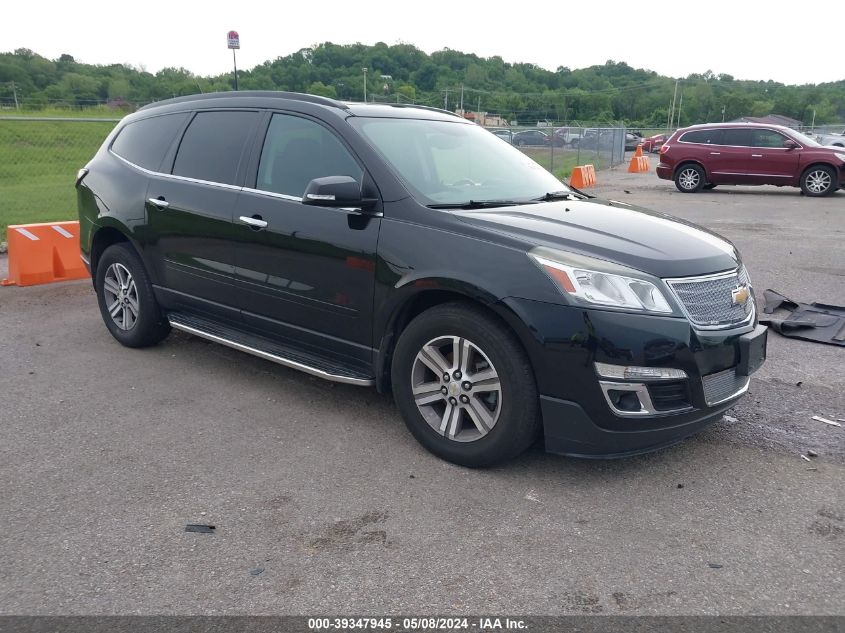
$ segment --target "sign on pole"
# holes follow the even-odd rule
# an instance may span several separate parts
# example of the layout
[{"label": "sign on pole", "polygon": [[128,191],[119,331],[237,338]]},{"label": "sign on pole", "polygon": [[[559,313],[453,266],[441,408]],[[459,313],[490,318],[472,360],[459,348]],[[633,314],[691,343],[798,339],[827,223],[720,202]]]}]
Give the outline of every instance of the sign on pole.
[{"label": "sign on pole", "polygon": [[240,49],[239,42],[239,35],[237,31],[229,31],[227,35],[228,47],[230,49]]}]

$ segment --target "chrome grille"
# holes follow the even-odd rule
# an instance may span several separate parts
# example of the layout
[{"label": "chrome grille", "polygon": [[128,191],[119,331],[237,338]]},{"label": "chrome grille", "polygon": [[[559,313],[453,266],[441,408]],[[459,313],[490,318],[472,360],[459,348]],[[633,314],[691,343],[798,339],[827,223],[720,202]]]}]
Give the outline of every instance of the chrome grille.
[{"label": "chrome grille", "polygon": [[732,303],[732,291],[745,284],[750,289],[750,282],[745,266],[739,269],[728,273],[697,278],[666,280],[675,295],[682,305],[691,321],[696,325],[708,328],[728,327],[742,323],[750,318],[754,310],[754,297],[750,296],[744,305]]},{"label": "chrome grille", "polygon": [[749,376],[739,376],[736,372],[736,368],[731,368],[726,370],[704,376],[702,380],[706,404],[712,406],[736,396],[740,395],[747,387],[749,380]]}]

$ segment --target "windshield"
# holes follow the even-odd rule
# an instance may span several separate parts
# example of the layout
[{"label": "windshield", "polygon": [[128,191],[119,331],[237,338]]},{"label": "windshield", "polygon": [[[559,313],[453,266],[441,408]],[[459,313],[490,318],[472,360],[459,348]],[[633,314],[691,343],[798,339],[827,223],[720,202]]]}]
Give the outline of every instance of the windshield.
[{"label": "windshield", "polygon": [[822,145],[813,139],[795,130],[791,130],[790,132],[798,142],[802,144],[805,147],[821,147]]},{"label": "windshield", "polygon": [[427,205],[457,205],[471,201],[481,202],[491,200],[520,202],[538,198],[552,192],[568,191],[567,187],[529,157],[479,126],[459,122],[406,119],[351,117],[348,122],[364,136],[387,161],[409,188],[416,199]]}]

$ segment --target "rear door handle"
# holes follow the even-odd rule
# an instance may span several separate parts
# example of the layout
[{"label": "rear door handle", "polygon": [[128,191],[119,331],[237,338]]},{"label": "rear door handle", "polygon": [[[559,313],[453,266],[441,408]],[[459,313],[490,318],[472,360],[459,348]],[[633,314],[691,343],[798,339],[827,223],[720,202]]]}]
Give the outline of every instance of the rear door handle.
[{"label": "rear door handle", "polygon": [[162,197],[156,198],[148,198],[148,202],[153,205],[161,209],[166,209],[169,207],[169,203]]},{"label": "rear door handle", "polygon": [[260,229],[266,228],[268,224],[266,220],[265,222],[260,216],[240,216],[239,220],[253,228]]},{"label": "rear door handle", "polygon": [[720,152],[710,152],[710,155],[720,155]]},{"label": "rear door handle", "polygon": [[752,154],[751,156],[755,158],[761,158],[764,156],[761,154]]}]

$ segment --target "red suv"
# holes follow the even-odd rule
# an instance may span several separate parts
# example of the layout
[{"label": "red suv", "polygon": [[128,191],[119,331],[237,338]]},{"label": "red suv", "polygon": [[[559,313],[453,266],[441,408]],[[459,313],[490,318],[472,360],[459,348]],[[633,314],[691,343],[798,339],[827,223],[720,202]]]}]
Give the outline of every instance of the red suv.
[{"label": "red suv", "polygon": [[781,126],[741,123],[724,124],[698,125],[677,130],[660,148],[660,162],[655,171],[660,178],[674,181],[680,192],[691,193],[721,185],[757,185],[798,186],[807,196],[822,196],[830,194],[845,184],[845,151],[823,146],[797,131]]}]

